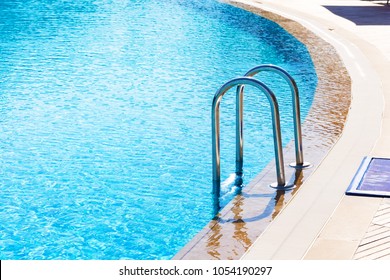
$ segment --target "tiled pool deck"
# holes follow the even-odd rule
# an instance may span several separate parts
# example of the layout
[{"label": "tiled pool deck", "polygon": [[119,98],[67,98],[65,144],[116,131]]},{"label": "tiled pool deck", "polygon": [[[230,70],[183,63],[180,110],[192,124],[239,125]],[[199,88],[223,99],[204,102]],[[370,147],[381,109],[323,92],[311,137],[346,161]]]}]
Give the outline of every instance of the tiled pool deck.
[{"label": "tiled pool deck", "polygon": [[[390,157],[390,108],[386,106],[390,100],[390,7],[385,5],[386,1],[326,0],[238,0],[233,4],[260,14],[277,22],[309,47],[320,80],[312,110],[303,128],[305,159],[314,163],[314,168],[301,172],[291,172],[285,177],[293,179],[297,187],[291,191],[272,191],[263,182],[272,182],[273,170],[272,164],[260,174],[242,195],[237,197],[222,213],[177,255],[176,259],[286,259],[290,260],[309,259],[390,259],[390,246],[387,241],[390,237],[390,203],[388,198],[357,196],[346,196],[345,192],[364,157]],[[294,159],[287,155],[287,162]],[[291,151],[291,145],[286,152]]]}]

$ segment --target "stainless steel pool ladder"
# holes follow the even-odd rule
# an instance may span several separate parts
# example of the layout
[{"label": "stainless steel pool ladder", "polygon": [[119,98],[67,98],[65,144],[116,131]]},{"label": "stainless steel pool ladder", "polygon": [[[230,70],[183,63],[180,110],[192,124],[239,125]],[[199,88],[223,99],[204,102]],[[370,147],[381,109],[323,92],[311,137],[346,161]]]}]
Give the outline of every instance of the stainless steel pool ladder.
[{"label": "stainless steel pool ladder", "polygon": [[[301,169],[307,168],[312,165],[308,162],[304,162],[303,155],[302,135],[301,128],[300,106],[299,95],[299,91],[296,83],[292,76],[286,71],[282,68],[274,65],[266,64],[264,65],[256,66],[248,71],[244,76],[252,77],[261,72],[272,72],[277,74],[283,78],[289,85],[292,96],[292,110],[293,116],[294,132],[295,150],[296,162],[290,164],[290,166],[294,168]],[[243,139],[242,121],[243,109],[243,90],[244,86],[242,85],[237,88],[237,127],[236,136],[241,142]],[[241,149],[240,153],[241,157],[236,159],[241,162],[243,161],[242,154],[242,148],[243,144],[241,143],[238,145]],[[242,163],[241,165],[241,173],[242,171]]]},{"label": "stainless steel pool ladder", "polygon": [[[220,193],[220,105],[223,95],[232,88],[237,86],[236,97],[236,177],[241,178],[243,174],[243,105],[244,85],[250,85],[255,87],[262,91],[266,96],[270,104],[272,121],[277,182],[270,184],[270,186],[279,189],[286,189],[292,187],[291,185],[286,185],[284,166],[283,152],[281,136],[280,119],[279,108],[276,95],[262,82],[252,77],[262,71],[270,71],[281,75],[288,83],[292,92],[293,104],[294,131],[295,143],[296,162],[289,165],[292,167],[301,169],[310,167],[310,163],[304,162],[303,158],[300,113],[299,94],[297,86],[293,78],[283,69],[277,66],[271,65],[260,65],[249,70],[244,77],[232,79],[226,83],[218,90],[214,96],[212,107],[212,153],[213,175],[213,197],[219,199]],[[214,201],[214,208],[219,210],[219,201]]]}]

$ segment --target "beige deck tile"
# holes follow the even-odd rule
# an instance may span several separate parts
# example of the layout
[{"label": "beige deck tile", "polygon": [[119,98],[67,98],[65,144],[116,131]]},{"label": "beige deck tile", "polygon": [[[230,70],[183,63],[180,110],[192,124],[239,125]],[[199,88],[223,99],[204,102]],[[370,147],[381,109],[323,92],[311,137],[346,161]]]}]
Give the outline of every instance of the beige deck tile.
[{"label": "beige deck tile", "polygon": [[310,251],[306,254],[305,259],[308,260],[344,260],[353,258],[353,253],[357,246],[358,246],[359,242],[358,240],[353,241],[339,240],[335,239],[333,240],[327,239],[323,239],[319,238],[313,246],[312,246]]}]

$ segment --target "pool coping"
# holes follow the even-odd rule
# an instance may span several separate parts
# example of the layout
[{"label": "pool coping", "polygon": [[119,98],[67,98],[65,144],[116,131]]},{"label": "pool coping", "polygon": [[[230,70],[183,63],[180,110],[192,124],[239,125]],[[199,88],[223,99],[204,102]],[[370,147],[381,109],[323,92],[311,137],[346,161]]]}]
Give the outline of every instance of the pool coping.
[{"label": "pool coping", "polygon": [[[317,171],[318,167],[341,136],[349,111],[351,86],[349,76],[337,54],[337,50],[329,43],[300,23],[272,11],[267,10],[262,7],[255,7],[252,2],[244,1],[229,1],[234,5],[251,11],[276,22],[308,46],[309,51],[313,58],[319,81],[313,105],[303,125],[303,135],[304,155],[315,167],[302,172],[286,169],[286,177],[295,182],[296,187],[289,191],[275,191],[267,186],[275,180],[274,169],[274,162],[272,162],[244,189],[243,194],[238,196],[222,210],[219,216],[211,222],[198,234],[176,255],[173,259],[239,259],[245,254],[247,250],[252,248],[258,237],[264,233],[277,217],[279,212],[283,212],[291,199],[301,192],[301,188],[313,173]],[[286,163],[294,161],[293,154],[293,142],[290,142],[284,150]],[[332,55],[333,59],[324,56],[317,51],[322,49],[327,54]],[[342,101],[336,109],[330,105],[335,101]],[[325,103],[328,111],[324,113],[322,109]]]}]

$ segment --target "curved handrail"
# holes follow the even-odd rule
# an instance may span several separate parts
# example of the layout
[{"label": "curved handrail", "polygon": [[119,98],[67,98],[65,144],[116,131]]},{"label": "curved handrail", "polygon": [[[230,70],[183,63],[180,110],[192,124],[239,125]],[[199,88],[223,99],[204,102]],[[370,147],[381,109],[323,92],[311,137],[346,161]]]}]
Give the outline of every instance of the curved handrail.
[{"label": "curved handrail", "polygon": [[[307,168],[311,166],[311,164],[307,162],[304,162],[303,155],[302,135],[301,128],[300,105],[298,88],[296,83],[292,76],[286,71],[282,68],[274,65],[268,64],[264,64],[255,67],[249,70],[245,75],[247,77],[252,77],[260,72],[264,71],[268,71],[276,73],[280,75],[288,84],[292,94],[293,106],[294,133],[296,162],[289,165],[292,167],[302,169]],[[237,122],[236,137],[240,143],[237,145],[242,150],[237,150],[236,155],[237,153],[236,160],[237,161],[236,168],[236,173],[242,174],[243,150],[242,151],[243,146],[242,123]],[[241,106],[237,105],[237,121],[240,115],[242,120],[242,114],[243,86],[237,87],[237,100],[241,100]]]},{"label": "curved handrail", "polygon": [[[271,185],[274,187],[281,188],[286,187],[285,179],[284,164],[282,149],[282,144],[280,124],[280,117],[278,104],[274,93],[263,83],[251,77],[242,77],[233,79],[224,84],[216,93],[214,96],[212,106],[212,153],[213,175],[213,197],[219,198],[220,194],[220,105],[222,98],[227,91],[236,86],[249,85],[253,86],[261,90],[266,96],[270,104],[271,108],[272,122],[274,142],[274,147],[276,168],[277,182]],[[214,207],[219,209],[219,202],[214,201]],[[239,102],[242,106],[242,102]],[[242,118],[240,120],[242,123]]]}]

